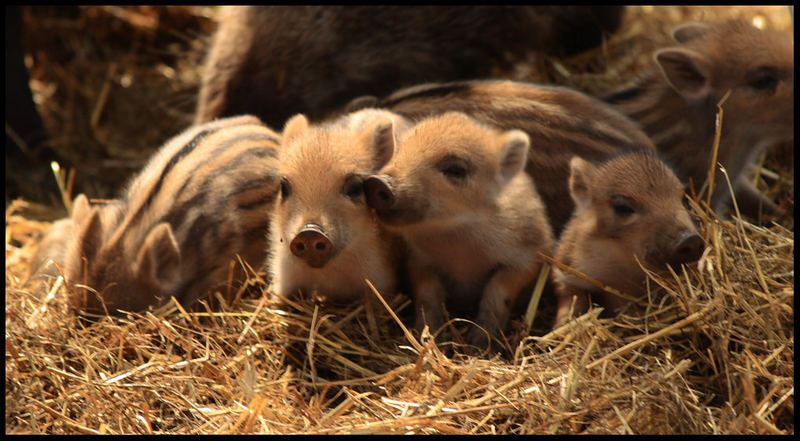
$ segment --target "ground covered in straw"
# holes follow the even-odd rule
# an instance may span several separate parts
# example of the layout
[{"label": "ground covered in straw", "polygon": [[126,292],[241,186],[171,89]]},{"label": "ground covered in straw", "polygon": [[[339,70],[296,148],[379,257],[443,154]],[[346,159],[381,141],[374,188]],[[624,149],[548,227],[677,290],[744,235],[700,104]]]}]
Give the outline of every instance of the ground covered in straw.
[{"label": "ground covered in straw", "polygon": [[[601,320],[596,309],[560,329],[548,330],[553,308],[544,298],[531,333],[517,333],[494,345],[502,353],[467,356],[449,346],[437,348],[427,334],[416,340],[402,325],[412,309],[406,296],[381,293],[386,307],[368,313],[361,306],[337,307],[309,299],[279,305],[266,299],[267,283],[259,272],[252,273],[245,291],[216,295],[189,312],[176,305],[121,318],[103,318],[91,325],[67,309],[59,280],[27,281],[28,262],[51,220],[64,211],[18,199],[6,207],[6,433],[504,433],[794,433],[793,406],[794,357],[793,144],[766,154],[758,178],[759,186],[788,211],[775,219],[722,221],[696,204],[691,207],[708,247],[700,261],[674,274],[650,278],[652,292],[644,316]],[[57,151],[77,166],[73,191],[101,197],[113,196],[122,182],[159,144],[190,122],[199,64],[217,10],[211,7],[79,7],[77,15],[62,16],[53,8],[35,7],[25,13],[34,94]],[[651,50],[668,42],[668,30],[686,20],[738,16],[759,20],[767,27],[790,31],[788,8],[630,7],[626,25],[600,49],[568,60],[555,61],[534,57],[500,76],[566,84],[591,92],[606,91],[647,66]],[[379,336],[370,331],[369,320],[376,320]]]}]

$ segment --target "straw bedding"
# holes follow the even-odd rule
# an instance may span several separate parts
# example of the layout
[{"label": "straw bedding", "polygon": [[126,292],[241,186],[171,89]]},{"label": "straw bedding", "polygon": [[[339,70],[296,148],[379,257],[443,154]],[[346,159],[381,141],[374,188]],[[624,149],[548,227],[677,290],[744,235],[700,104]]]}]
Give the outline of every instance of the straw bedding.
[{"label": "straw bedding", "polygon": [[[386,306],[370,312],[359,306],[334,306],[312,298],[277,304],[267,299],[265,274],[253,271],[241,292],[220,293],[188,311],[175,304],[144,313],[89,321],[67,309],[61,280],[26,280],[29,262],[39,240],[62,211],[17,199],[6,210],[6,433],[299,433],[308,434],[447,433],[735,433],[794,434],[793,405],[794,356],[793,144],[776,148],[764,158],[758,185],[788,212],[760,223],[744,219],[721,220],[697,203],[690,207],[708,247],[700,261],[670,275],[652,275],[644,315],[601,320],[597,308],[560,329],[549,330],[553,306],[543,299],[531,332],[518,331],[480,357],[467,356],[455,346],[436,347],[427,333],[417,340],[403,326],[412,312],[408,297],[376,292]],[[215,8],[84,7],[75,18],[58,17],[54,10],[42,7],[26,15],[27,41],[33,55],[32,81],[39,108],[63,155],[78,163],[73,194],[82,191],[101,197],[113,195],[118,183],[166,138],[190,122],[202,53],[213,25]],[[790,30],[788,8],[636,7],[630,7],[625,25],[600,49],[560,62],[532,57],[512,72],[498,72],[498,76],[566,84],[590,92],[607,91],[648,65],[651,50],[667,42],[667,31],[676,24],[691,19],[737,16],[760,19],[766,27]],[[134,48],[112,45],[121,32],[133,36]],[[376,320],[381,335],[371,334],[368,319]],[[132,119],[123,109],[148,115]],[[67,47],[52,47],[58,35]],[[79,53],[71,58],[56,50]]]}]

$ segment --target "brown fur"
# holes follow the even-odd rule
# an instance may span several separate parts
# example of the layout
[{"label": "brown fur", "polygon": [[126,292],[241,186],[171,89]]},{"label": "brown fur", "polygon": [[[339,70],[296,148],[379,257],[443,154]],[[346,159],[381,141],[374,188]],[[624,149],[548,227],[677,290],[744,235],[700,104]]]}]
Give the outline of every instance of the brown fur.
[{"label": "brown fur", "polygon": [[83,195],[77,198],[71,219],[72,238],[64,257],[64,272],[73,306],[93,312],[137,311],[166,302],[173,296],[186,306],[227,281],[232,261],[237,254],[256,268],[264,260],[268,225],[267,214],[278,189],[278,181],[275,177],[279,136],[251,115],[220,120],[191,128],[167,142],[132,181],[121,200],[110,204],[91,206]]},{"label": "brown fur", "polygon": [[[692,23],[677,28],[672,35],[680,45],[657,51],[654,56],[657,68],[643,78],[605,97],[607,101],[639,123],[656,144],[660,153],[671,162],[684,184],[691,181],[698,192],[707,180],[711,160],[718,103],[726,93],[731,92],[723,105],[724,113],[718,160],[727,170],[741,208],[747,214],[756,217],[761,206],[767,210],[775,210],[774,204],[756,190],[747,178],[750,167],[766,147],[777,143],[793,139],[794,130],[793,99],[793,42],[791,37],[774,32],[760,30],[745,22],[733,21],[728,23],[711,25]],[[721,214],[730,201],[730,194],[722,173],[717,169],[711,208]]]},{"label": "brown fur", "polygon": [[[368,291],[363,279],[369,279],[383,295],[395,293],[400,252],[396,238],[380,229],[364,199],[361,179],[382,166],[388,158],[385,147],[394,143],[394,135],[407,124],[385,111],[366,110],[325,125],[310,125],[304,114],[297,115],[288,121],[283,133],[284,142],[280,170],[283,188],[272,214],[268,264],[275,291],[281,296],[295,296],[299,290],[310,296],[314,291],[333,302],[357,301],[366,293],[369,300],[375,295]],[[289,247],[308,224],[313,224],[329,241],[331,249],[329,258],[312,265],[294,253]]]},{"label": "brown fur", "polygon": [[603,32],[613,32],[619,26],[624,7],[616,6],[354,6],[265,6],[230,7],[225,10],[208,55],[198,101],[196,122],[205,122],[218,117],[246,113],[256,114],[271,126],[281,126],[290,115],[303,112],[314,122],[354,97],[366,94],[382,95],[399,88],[425,82],[487,77],[495,67],[506,68],[529,51],[543,51],[558,55],[578,52],[601,44]]},{"label": "brown fur", "polygon": [[650,151],[656,150],[652,143],[636,124],[603,102],[567,88],[544,86],[521,82],[490,80],[486,81],[468,81],[422,85],[401,90],[383,99],[364,97],[353,101],[344,111],[352,111],[366,105],[388,109],[414,121],[449,111],[462,112],[483,123],[502,130],[522,129],[530,136],[531,144],[526,170],[533,179],[544,203],[553,229],[558,235],[573,211],[573,202],[566,196],[570,159],[576,155],[591,161],[601,162],[624,151],[640,149]]},{"label": "brown fur", "polygon": [[[376,179],[383,179],[394,196],[394,203],[376,207],[379,220],[388,229],[401,235],[409,248],[408,264],[417,314],[416,327],[420,332],[427,323],[433,333],[444,324],[443,304],[447,300],[471,312],[477,323],[491,334],[502,331],[507,323],[511,308],[522,292],[533,286],[541,266],[539,251],[548,254],[552,251],[553,235],[542,203],[530,178],[523,171],[530,143],[525,132],[517,130],[503,132],[481,125],[464,114],[452,112],[421,121],[401,137],[392,159]],[[484,331],[474,327],[468,335],[470,343],[482,348],[489,342]],[[367,184],[368,200],[372,204],[373,187]]]},{"label": "brown fur", "polygon": [[[616,158],[598,166],[576,157],[571,162],[570,193],[576,204],[575,213],[563,232],[555,254],[557,260],[595,279],[632,297],[639,297],[645,294],[645,275],[638,262],[653,270],[660,271],[671,265],[697,260],[702,249],[702,242],[689,215],[682,202],[684,196],[683,187],[671,169],[652,154],[630,153]],[[555,267],[552,274],[560,306],[555,326],[563,325],[569,319],[571,308],[574,316],[585,312],[589,305],[589,295],[612,313],[617,313],[629,304],[626,300],[602,290],[572,274]]]}]

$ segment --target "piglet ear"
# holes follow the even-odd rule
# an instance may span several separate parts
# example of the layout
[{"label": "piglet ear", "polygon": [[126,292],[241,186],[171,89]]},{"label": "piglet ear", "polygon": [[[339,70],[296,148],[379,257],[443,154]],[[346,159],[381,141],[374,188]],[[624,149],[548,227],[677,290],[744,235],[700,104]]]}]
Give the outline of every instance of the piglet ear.
[{"label": "piglet ear", "polygon": [[[89,276],[90,268],[94,268],[102,243],[102,226],[98,208],[91,209],[87,207],[85,212],[80,212],[82,218],[81,223],[74,222],[73,226],[76,236],[66,255],[64,263],[64,274],[69,287],[69,303],[76,309],[99,310],[96,296],[83,289],[74,288],[74,284],[93,284],[97,281]],[[72,215],[79,214],[74,209]],[[94,288],[101,289],[102,287],[94,286]],[[74,206],[80,206],[82,202]]]},{"label": "piglet ear", "polygon": [[373,159],[373,167],[372,171],[378,171],[390,161],[394,154],[395,144],[395,136],[394,123],[392,119],[387,117],[380,119],[366,128],[362,134],[362,138],[366,144]]},{"label": "piglet ear", "polygon": [[79,194],[74,200],[72,204],[72,210],[71,217],[76,225],[80,225],[91,213],[91,206],[88,201],[87,197],[83,194]]},{"label": "piglet ear", "polygon": [[597,172],[597,167],[593,164],[575,155],[570,162],[570,169],[569,188],[572,199],[578,207],[590,205],[591,200],[590,184],[594,181]]},{"label": "piglet ear", "polygon": [[506,132],[502,136],[502,144],[499,157],[500,163],[500,170],[499,171],[502,181],[507,182],[523,170],[526,164],[530,145],[530,140],[528,135],[524,132],[520,130],[514,130]]},{"label": "piglet ear", "polygon": [[672,32],[672,36],[675,41],[679,43],[684,44],[695,39],[702,37],[712,31],[712,27],[706,24],[698,22],[690,22],[677,26]]},{"label": "piglet ear", "polygon": [[161,223],[150,231],[138,255],[136,269],[139,279],[151,286],[172,287],[179,279],[181,258],[179,248],[169,224]]},{"label": "piglet ear", "polygon": [[[76,221],[75,224],[79,226],[78,241],[79,258],[85,258],[90,262],[94,259],[102,245],[102,225],[98,208],[81,208],[79,213],[73,210],[73,217],[76,213],[81,215],[80,223]],[[77,198],[80,199],[82,195]]]},{"label": "piglet ear", "polygon": [[301,132],[309,127],[309,122],[307,118],[304,114],[297,114],[292,117],[285,123],[284,128],[282,134],[282,140],[285,141],[295,136]]},{"label": "piglet ear", "polygon": [[687,100],[699,100],[707,97],[711,91],[708,74],[702,55],[694,51],[682,48],[666,48],[655,53],[655,59],[663,73],[666,80],[670,86]]}]

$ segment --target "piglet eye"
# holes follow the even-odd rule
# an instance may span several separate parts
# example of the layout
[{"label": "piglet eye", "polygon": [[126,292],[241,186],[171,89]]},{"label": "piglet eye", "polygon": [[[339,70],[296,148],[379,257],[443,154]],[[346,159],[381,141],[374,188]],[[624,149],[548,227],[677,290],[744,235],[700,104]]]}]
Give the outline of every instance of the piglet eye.
[{"label": "piglet eye", "polygon": [[629,198],[622,196],[616,196],[612,198],[612,204],[611,204],[616,216],[622,218],[626,218],[637,212],[633,201]]},{"label": "piglet eye", "polygon": [[467,172],[465,168],[460,166],[456,166],[454,165],[442,170],[442,173],[449,177],[453,178],[462,179],[466,177]]},{"label": "piglet eye", "polygon": [[348,197],[352,199],[357,199],[362,196],[364,192],[363,183],[362,179],[358,176],[352,175],[347,178],[343,187],[343,193]]},{"label": "piglet eye", "polygon": [[615,204],[614,203],[613,208],[617,216],[622,217],[627,217],[632,214],[636,211],[630,206],[626,204]]},{"label": "piglet eye", "polygon": [[288,198],[290,196],[291,192],[291,186],[289,182],[286,178],[282,178],[280,182],[280,188],[281,198],[284,200]]},{"label": "piglet eye", "polygon": [[761,92],[774,93],[780,80],[777,69],[768,66],[764,66],[752,70],[746,73],[745,78],[748,85],[753,89]]},{"label": "piglet eye", "polygon": [[690,196],[688,194],[684,193],[683,197],[681,198],[683,207],[687,209],[687,210],[691,208],[690,199],[689,201]]},{"label": "piglet eye", "polygon": [[441,161],[437,166],[438,170],[449,179],[456,181],[464,180],[468,175],[470,170],[468,162],[462,158],[451,156]]}]

